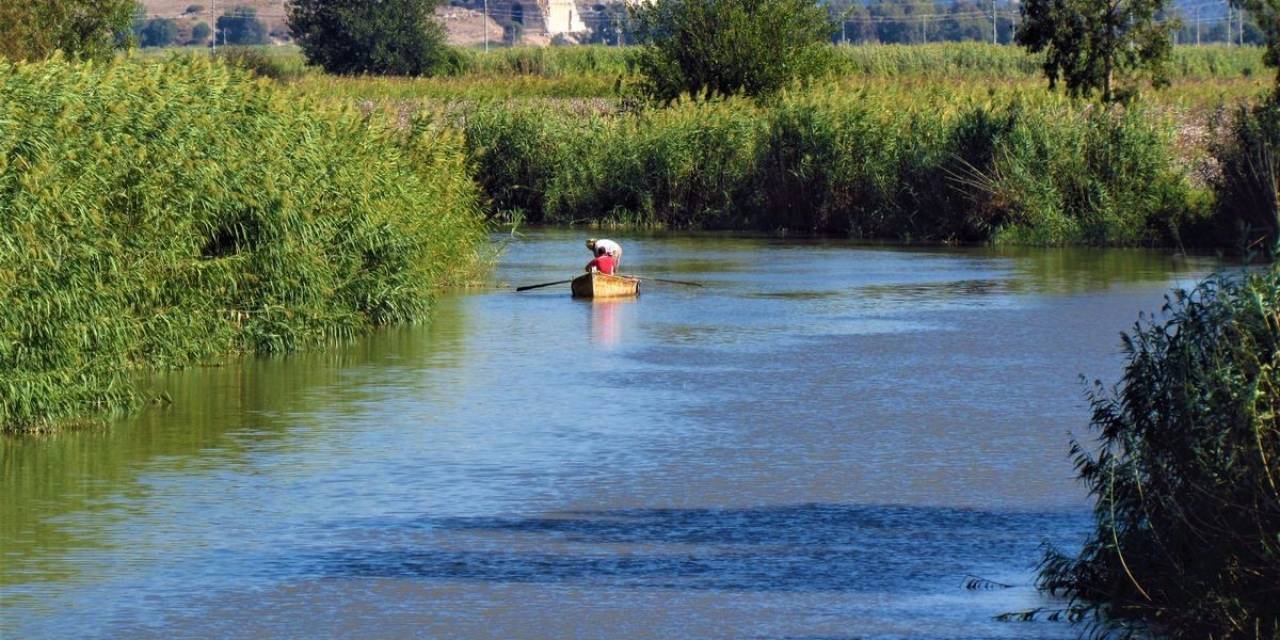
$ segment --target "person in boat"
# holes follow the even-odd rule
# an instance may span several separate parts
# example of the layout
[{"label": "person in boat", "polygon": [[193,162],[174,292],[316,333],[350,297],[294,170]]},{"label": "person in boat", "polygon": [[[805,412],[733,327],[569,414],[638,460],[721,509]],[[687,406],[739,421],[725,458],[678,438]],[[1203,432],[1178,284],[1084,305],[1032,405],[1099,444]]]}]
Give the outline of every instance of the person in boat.
[{"label": "person in boat", "polygon": [[616,259],[608,253],[606,248],[598,246],[594,249],[595,258],[587,264],[585,271],[589,272],[598,271],[605,274],[614,274],[616,267]]},{"label": "person in boat", "polygon": [[595,255],[597,255],[597,249],[602,248],[605,250],[606,254],[613,258],[615,270],[619,267],[622,254],[622,249],[619,243],[606,239],[589,239],[586,243],[588,249]]}]

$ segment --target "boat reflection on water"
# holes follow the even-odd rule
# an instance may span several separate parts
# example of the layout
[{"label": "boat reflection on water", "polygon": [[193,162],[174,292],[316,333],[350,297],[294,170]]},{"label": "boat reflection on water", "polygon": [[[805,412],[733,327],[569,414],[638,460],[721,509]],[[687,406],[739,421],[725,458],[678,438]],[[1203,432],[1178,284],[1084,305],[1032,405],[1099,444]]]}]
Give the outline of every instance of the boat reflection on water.
[{"label": "boat reflection on water", "polygon": [[591,333],[593,343],[608,348],[614,348],[620,343],[628,317],[631,313],[630,308],[637,302],[637,298],[622,298],[602,299],[598,298],[588,302],[591,307]]}]

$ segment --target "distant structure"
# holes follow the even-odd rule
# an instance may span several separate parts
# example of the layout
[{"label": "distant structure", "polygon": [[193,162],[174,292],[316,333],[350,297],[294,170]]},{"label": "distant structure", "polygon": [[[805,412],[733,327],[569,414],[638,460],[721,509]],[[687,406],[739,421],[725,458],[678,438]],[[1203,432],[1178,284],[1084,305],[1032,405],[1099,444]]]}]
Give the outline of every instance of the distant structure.
[{"label": "distant structure", "polygon": [[587,32],[588,28],[583,19],[584,10],[591,11],[573,0],[491,0],[489,4],[491,15],[495,21],[502,25],[507,32],[508,41],[517,38],[536,42],[560,35],[572,38]]}]

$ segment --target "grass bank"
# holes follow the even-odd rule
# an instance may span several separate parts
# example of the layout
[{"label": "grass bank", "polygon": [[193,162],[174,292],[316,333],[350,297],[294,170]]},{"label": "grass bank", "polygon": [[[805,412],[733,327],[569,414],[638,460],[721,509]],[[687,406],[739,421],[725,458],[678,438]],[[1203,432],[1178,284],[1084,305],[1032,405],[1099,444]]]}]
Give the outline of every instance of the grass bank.
[{"label": "grass bank", "polygon": [[488,105],[467,111],[461,120],[474,173],[496,209],[533,224],[618,224],[678,228],[745,229],[916,241],[989,241],[1049,245],[1133,245],[1178,243],[1180,229],[1208,212],[1177,157],[1172,119],[1160,110],[1141,107],[1105,111],[1043,91],[1013,91],[996,98],[977,92],[969,95],[907,88],[882,91],[831,86],[790,93],[765,103],[737,99],[717,103],[683,102],[668,108],[620,114],[573,113],[548,105]]},{"label": "grass bank", "polygon": [[124,59],[106,65],[78,64],[58,59],[36,64],[0,64],[0,300],[0,430],[31,429],[131,406],[140,399],[132,381],[137,368],[188,366],[243,352],[281,352],[352,335],[376,325],[413,320],[427,312],[433,289],[462,279],[474,268],[483,225],[457,133],[419,118],[395,127],[346,107],[307,102],[271,83],[196,56],[155,61]]}]

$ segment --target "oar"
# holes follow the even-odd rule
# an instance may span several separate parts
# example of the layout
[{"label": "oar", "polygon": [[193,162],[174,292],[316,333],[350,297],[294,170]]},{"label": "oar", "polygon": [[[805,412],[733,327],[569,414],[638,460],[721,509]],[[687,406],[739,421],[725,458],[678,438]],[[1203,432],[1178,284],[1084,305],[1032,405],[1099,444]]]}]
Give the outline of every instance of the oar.
[{"label": "oar", "polygon": [[687,281],[675,280],[638,275],[632,276],[643,280],[651,280],[659,282],[675,284],[698,287],[703,287],[704,285],[700,283]]},{"label": "oar", "polygon": [[573,280],[563,280],[559,281],[545,283],[518,287],[514,290],[518,292],[541,288],[561,284],[569,283]]}]

